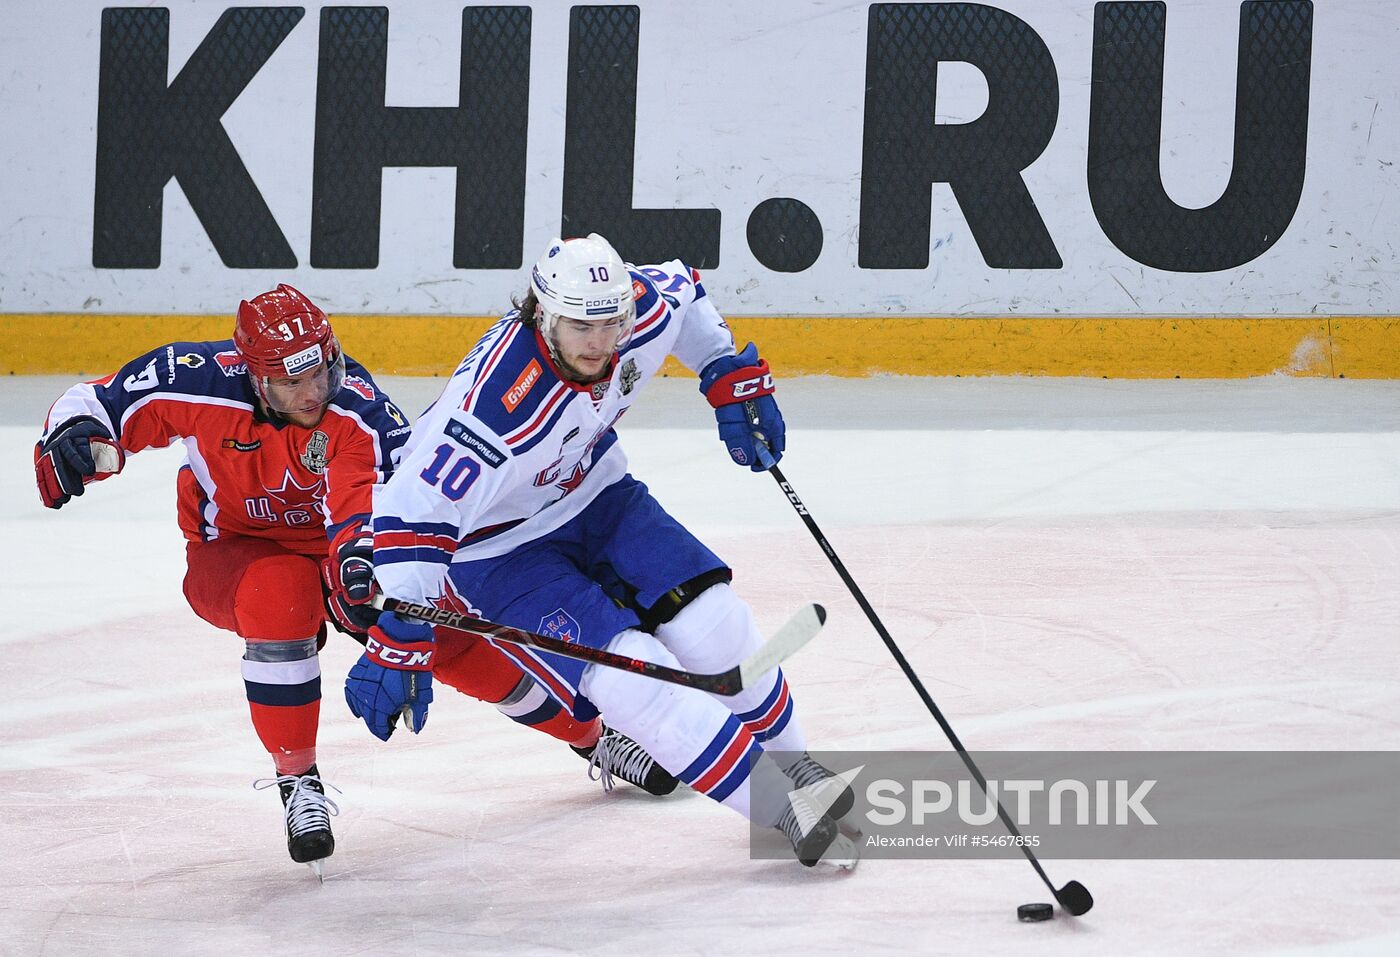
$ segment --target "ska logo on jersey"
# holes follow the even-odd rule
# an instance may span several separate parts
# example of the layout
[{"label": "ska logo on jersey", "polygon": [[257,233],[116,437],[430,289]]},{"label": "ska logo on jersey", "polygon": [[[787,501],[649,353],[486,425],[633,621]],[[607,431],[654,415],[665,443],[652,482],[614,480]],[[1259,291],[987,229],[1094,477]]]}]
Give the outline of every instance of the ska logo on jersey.
[{"label": "ska logo on jersey", "polygon": [[635,385],[640,378],[640,373],[633,358],[629,358],[621,367],[619,379],[622,395],[629,395]]},{"label": "ska logo on jersey", "polygon": [[579,487],[582,483],[587,474],[587,470],[581,463],[575,465],[569,477],[555,483],[557,487],[563,489],[565,496]]},{"label": "ska logo on jersey", "polygon": [[319,429],[314,431],[301,457],[302,464],[313,474],[323,474],[327,464],[327,456],[328,436]]},{"label": "ska logo on jersey", "polygon": [[568,612],[560,608],[541,619],[538,630],[542,634],[570,642],[577,642],[581,640],[582,630],[578,622]]}]

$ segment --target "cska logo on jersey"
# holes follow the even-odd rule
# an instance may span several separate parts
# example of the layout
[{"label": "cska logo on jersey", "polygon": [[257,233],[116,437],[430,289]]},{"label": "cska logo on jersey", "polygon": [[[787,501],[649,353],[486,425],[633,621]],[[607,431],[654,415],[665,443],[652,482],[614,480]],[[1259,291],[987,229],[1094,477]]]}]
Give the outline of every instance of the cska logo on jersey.
[{"label": "cska logo on jersey", "polygon": [[[245,507],[250,518],[270,524],[284,523],[289,526],[300,526],[309,524],[316,520],[323,495],[323,480],[319,479],[309,487],[299,486],[289,471],[285,469],[280,487],[274,489],[265,487],[266,496],[245,499]],[[282,506],[280,510],[274,507],[274,501]]]},{"label": "cska logo on jersey", "polygon": [[349,376],[344,379],[343,387],[351,389],[367,401],[371,401],[375,399],[376,394],[372,386],[365,379],[355,376]]},{"label": "cska logo on jersey", "polygon": [[246,367],[238,352],[234,350],[215,354],[214,359],[220,370],[226,377],[235,378],[245,373]]},{"label": "cska logo on jersey", "polygon": [[328,435],[319,429],[314,431],[301,457],[301,461],[306,468],[314,474],[324,474],[327,462]]},{"label": "cska logo on jersey", "polygon": [[582,629],[578,622],[568,612],[560,608],[550,614],[545,616],[541,620],[537,631],[542,634],[569,642],[577,642],[581,640]]}]

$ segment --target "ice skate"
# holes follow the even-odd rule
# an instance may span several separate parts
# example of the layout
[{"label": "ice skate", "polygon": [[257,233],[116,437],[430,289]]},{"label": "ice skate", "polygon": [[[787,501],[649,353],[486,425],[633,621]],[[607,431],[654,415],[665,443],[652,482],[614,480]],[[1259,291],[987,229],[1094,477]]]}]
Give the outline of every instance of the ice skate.
[{"label": "ice skate", "polygon": [[324,880],[321,861],[332,855],[335,846],[329,818],[339,813],[338,805],[326,795],[317,767],[313,764],[307,771],[299,775],[288,774],[255,782],[254,788],[261,789],[277,784],[283,802],[289,855],[295,862],[307,864],[319,880]]},{"label": "ice skate", "polygon": [[831,818],[840,820],[850,813],[854,804],[854,795],[849,785],[833,772],[814,760],[806,751],[800,758],[784,772],[796,784],[798,789],[803,789],[820,805],[826,808]]},{"label": "ice skate", "polygon": [[589,761],[589,776],[591,780],[601,780],[605,791],[612,790],[614,776],[657,796],[664,796],[674,791],[678,783],[677,779],[658,764],[639,744],[623,733],[604,727],[598,741],[590,748],[572,747],[574,751]]},{"label": "ice skate", "polygon": [[789,803],[775,827],[788,838],[800,863],[806,867],[813,867],[819,862],[829,863],[844,870],[854,870],[859,859],[859,845],[843,832],[831,815],[819,812],[801,791],[789,793]]}]

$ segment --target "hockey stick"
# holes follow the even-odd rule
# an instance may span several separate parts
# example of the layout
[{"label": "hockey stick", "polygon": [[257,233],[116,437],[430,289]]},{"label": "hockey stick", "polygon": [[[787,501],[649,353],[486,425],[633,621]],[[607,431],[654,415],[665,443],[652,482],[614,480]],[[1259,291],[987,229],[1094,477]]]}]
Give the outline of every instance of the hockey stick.
[{"label": "hockey stick", "polygon": [[[990,792],[985,778],[924,686],[804,505],[773,459],[762,435],[758,432],[756,446],[761,463],[773,478],[827,557],[887,647],[897,663],[982,789],[996,804],[998,814],[1011,835],[1019,839],[1020,832],[998,798]],[[1023,841],[1018,841],[1018,845],[1029,862],[1064,910],[1075,916],[1085,914],[1093,905],[1093,899],[1087,888],[1077,881],[1070,881],[1061,888],[1056,889],[1030,847]],[[754,402],[750,400],[744,403],[750,423],[756,430],[760,423]]]},{"label": "hockey stick", "polygon": [[640,674],[656,679],[726,696],[737,694],[801,648],[819,632],[826,618],[826,612],[820,605],[810,604],[803,607],[773,636],[743,662],[724,672],[716,674],[695,673],[480,619],[458,612],[376,595],[372,601],[373,606],[412,619],[509,643],[530,646],[554,654]]}]

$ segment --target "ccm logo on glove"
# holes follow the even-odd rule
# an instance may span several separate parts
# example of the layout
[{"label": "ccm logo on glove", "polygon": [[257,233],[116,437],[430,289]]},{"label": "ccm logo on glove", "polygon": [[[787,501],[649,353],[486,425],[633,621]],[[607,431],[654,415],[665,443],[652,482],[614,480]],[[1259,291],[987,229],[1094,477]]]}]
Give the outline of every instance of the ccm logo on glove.
[{"label": "ccm logo on glove", "polygon": [[768,372],[763,375],[731,382],[733,399],[741,401],[759,395],[772,394],[775,390],[772,373]]},{"label": "ccm logo on glove", "polygon": [[372,633],[366,638],[365,654],[373,661],[386,667],[402,670],[431,670],[433,647],[430,643],[417,643],[400,646],[389,646],[380,641]]}]

